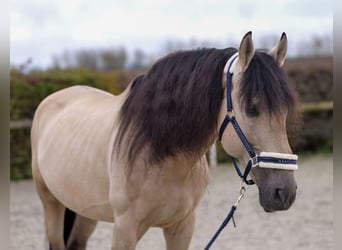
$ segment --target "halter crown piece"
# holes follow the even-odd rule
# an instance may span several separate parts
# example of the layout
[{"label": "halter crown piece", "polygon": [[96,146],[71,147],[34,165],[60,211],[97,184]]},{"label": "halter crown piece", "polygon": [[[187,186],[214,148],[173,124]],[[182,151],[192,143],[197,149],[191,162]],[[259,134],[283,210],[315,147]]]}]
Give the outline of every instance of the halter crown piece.
[{"label": "halter crown piece", "polygon": [[261,152],[259,155],[257,155],[241,129],[235,117],[233,109],[231,93],[232,83],[232,76],[235,70],[238,60],[236,60],[238,57],[238,52],[231,56],[224,67],[224,73],[226,73],[226,89],[227,109],[227,113],[224,120],[221,125],[219,132],[219,140],[221,141],[225,129],[230,122],[233,127],[249,155],[250,158],[243,174],[233,156],[232,159],[234,166],[238,174],[247,185],[251,185],[255,183],[252,179],[246,180],[250,171],[253,167],[269,168],[287,170],[297,170],[298,168],[297,162],[298,156],[294,154],[289,154],[269,152]]}]

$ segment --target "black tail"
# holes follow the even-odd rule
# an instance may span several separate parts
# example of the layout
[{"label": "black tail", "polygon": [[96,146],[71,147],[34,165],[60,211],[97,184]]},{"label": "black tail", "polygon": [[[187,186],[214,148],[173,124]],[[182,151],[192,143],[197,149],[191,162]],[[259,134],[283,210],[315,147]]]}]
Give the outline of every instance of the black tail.
[{"label": "black tail", "polygon": [[67,242],[71,233],[72,228],[74,224],[76,216],[76,213],[67,208],[65,209],[64,224],[64,232],[63,234],[65,246],[67,245]]}]

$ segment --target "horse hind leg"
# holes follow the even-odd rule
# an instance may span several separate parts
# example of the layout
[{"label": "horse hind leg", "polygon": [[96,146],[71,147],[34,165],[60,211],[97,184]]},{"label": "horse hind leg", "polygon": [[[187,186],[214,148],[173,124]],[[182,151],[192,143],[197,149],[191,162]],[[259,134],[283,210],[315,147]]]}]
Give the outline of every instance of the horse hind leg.
[{"label": "horse hind leg", "polygon": [[65,250],[65,246],[63,238],[64,220],[64,215],[65,209],[64,205],[57,200],[48,189],[44,182],[36,165],[33,162],[33,166],[32,170],[37,192],[43,206],[44,214],[45,226],[50,250]]},{"label": "horse hind leg", "polygon": [[36,165],[32,164],[33,166],[32,171],[38,195],[43,205],[45,225],[49,246],[49,250],[81,250],[85,249],[87,241],[94,230],[96,226],[97,222],[74,213],[74,212],[67,208],[54,197],[45,184]]},{"label": "horse hind leg", "polygon": [[95,229],[97,224],[97,221],[87,218],[75,213],[68,209],[66,209],[66,213],[64,227],[64,239],[67,246],[66,250],[85,250],[86,248],[87,242],[91,235]]},{"label": "horse hind leg", "polygon": [[63,232],[64,244],[67,245],[68,240],[70,237],[71,232],[76,218],[76,213],[71,210],[67,208],[65,209],[64,218],[64,228]]}]

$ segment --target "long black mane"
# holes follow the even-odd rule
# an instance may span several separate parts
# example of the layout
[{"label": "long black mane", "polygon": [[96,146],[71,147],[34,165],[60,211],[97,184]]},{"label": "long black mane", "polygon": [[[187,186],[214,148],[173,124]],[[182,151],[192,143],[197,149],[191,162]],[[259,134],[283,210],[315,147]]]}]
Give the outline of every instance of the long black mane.
[{"label": "long black mane", "polygon": [[174,156],[180,152],[187,153],[193,156],[203,153],[203,149],[207,147],[213,142],[217,125],[218,116],[224,94],[222,83],[223,68],[229,57],[236,52],[236,49],[230,48],[224,50],[212,49],[202,49],[172,53],[156,62],[146,75],[139,76],[134,80],[130,92],[121,109],[118,135],[115,143],[118,150],[124,145],[128,150],[126,157],[129,162],[133,162],[142,150],[149,149],[145,152],[148,163],[156,163],[170,156]]}]

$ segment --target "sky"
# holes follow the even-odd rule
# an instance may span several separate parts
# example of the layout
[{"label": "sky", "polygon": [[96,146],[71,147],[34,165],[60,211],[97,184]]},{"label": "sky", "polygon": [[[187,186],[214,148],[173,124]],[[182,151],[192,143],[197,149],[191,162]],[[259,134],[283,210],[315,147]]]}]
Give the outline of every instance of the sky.
[{"label": "sky", "polygon": [[237,47],[243,35],[251,29],[256,47],[262,43],[264,37],[279,37],[284,30],[287,34],[289,42],[289,55],[296,56],[304,47],[298,43],[310,42],[313,37],[330,37],[332,42],[333,26],[333,0],[195,0],[98,0],[94,1],[86,0],[11,0],[10,13],[10,61],[12,65],[18,65],[24,63],[28,58],[32,58],[34,66],[47,67],[52,63],[52,56],[61,54],[66,50],[71,51],[79,49],[123,47],[130,51],[140,48],[147,53],[159,56],[164,52],[167,41],[188,41],[192,40],[205,41],[207,45],[220,48],[233,46]]}]

